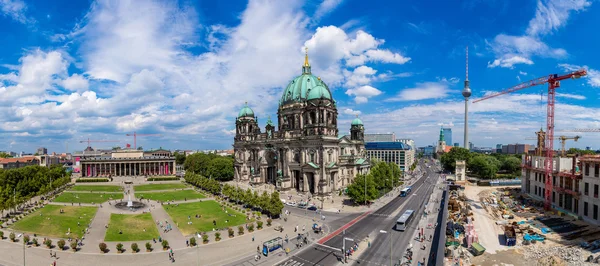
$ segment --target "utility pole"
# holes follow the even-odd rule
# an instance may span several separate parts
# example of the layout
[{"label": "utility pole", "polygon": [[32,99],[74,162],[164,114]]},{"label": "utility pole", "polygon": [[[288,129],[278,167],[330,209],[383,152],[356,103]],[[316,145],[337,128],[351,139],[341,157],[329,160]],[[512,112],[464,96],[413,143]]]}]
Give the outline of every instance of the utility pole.
[{"label": "utility pole", "polygon": [[[393,255],[392,242],[392,237],[390,232],[389,236],[390,242],[390,266],[393,266],[392,253]],[[380,230],[380,233],[384,234],[388,234],[388,232],[384,230]]]}]

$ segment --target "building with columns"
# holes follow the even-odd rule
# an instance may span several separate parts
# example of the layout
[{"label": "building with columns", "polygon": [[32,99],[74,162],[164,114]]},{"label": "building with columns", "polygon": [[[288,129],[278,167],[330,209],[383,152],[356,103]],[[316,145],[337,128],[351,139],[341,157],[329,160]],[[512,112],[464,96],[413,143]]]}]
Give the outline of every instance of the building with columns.
[{"label": "building with columns", "polygon": [[79,172],[82,177],[97,177],[120,176],[166,176],[175,175],[176,169],[175,157],[169,151],[163,150],[150,151],[128,150],[104,151],[94,151],[89,148],[82,152],[75,154],[75,172]]},{"label": "building with columns", "polygon": [[266,122],[265,131],[261,132],[257,118],[252,110],[247,104],[241,109],[235,122],[236,132],[234,143],[234,161],[235,180],[256,183],[270,183],[283,190],[294,189],[300,192],[322,195],[328,195],[345,187],[352,182],[357,174],[367,174],[370,168],[370,163],[366,156],[364,141],[364,124],[358,117],[353,120],[350,127],[350,135],[338,136],[337,113],[336,104],[328,87],[320,78],[313,75],[306,55],[301,75],[293,79],[285,89],[279,103],[277,115],[277,125],[269,118]]}]

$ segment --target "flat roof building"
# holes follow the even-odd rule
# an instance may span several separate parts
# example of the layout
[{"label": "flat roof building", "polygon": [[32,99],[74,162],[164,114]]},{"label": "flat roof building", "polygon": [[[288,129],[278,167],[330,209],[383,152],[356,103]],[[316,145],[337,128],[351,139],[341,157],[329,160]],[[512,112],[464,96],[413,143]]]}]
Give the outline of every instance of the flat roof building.
[{"label": "flat roof building", "polygon": [[375,159],[380,161],[397,163],[401,170],[405,171],[409,169],[414,162],[415,158],[415,150],[408,145],[404,143],[400,142],[371,142],[365,144],[365,148],[369,159]]}]

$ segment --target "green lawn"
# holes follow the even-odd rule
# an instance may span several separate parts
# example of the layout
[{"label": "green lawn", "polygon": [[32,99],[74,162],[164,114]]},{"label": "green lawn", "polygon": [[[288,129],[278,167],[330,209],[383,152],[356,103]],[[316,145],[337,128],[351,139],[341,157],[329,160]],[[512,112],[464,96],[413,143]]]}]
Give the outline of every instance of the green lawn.
[{"label": "green lawn", "polygon": [[147,191],[160,190],[161,190],[182,189],[187,187],[185,184],[181,183],[169,183],[165,184],[154,184],[138,185],[134,186],[134,190],[137,192]]},{"label": "green lawn", "polygon": [[[150,213],[145,213],[141,214],[111,214],[109,224],[104,241],[134,241],[151,240],[159,237],[159,233]],[[140,249],[143,249],[143,243],[139,243]],[[118,234],[121,229],[122,234]]]},{"label": "green lawn", "polygon": [[111,197],[112,200],[123,199],[123,193],[84,193],[64,192],[55,199],[54,202],[75,203],[102,203],[108,201]]},{"label": "green lawn", "polygon": [[123,187],[115,185],[76,185],[69,189],[69,191],[82,191],[87,192],[91,191],[96,192],[119,192],[123,191]]},{"label": "green lawn", "polygon": [[[206,201],[180,204],[177,206],[172,204],[163,206],[167,212],[178,226],[179,230],[185,235],[189,235],[198,232],[204,232],[211,231],[214,227],[212,221],[216,220],[217,224],[216,228],[235,227],[246,222],[245,215],[231,209],[227,208],[228,213],[224,212],[219,204],[212,200]],[[201,215],[201,218],[194,218],[197,214]],[[188,221],[193,223],[188,225]],[[188,220],[188,216],[192,219]],[[229,220],[228,224],[225,220]],[[237,228],[233,229],[237,232]]]},{"label": "green lawn", "polygon": [[[74,238],[82,236],[82,230],[86,228],[88,224],[90,224],[97,210],[97,207],[79,207],[52,205],[46,205],[46,206],[38,210],[15,223],[12,228],[18,231],[23,231],[31,233],[35,233],[46,237],[67,238],[69,237]],[[69,229],[71,230],[71,235],[66,235]],[[60,214],[60,209],[64,209],[64,213]],[[38,240],[41,244],[42,239],[38,238]],[[78,221],[80,224],[78,227]]]},{"label": "green lawn", "polygon": [[135,193],[135,197],[138,199],[144,198],[145,199],[156,200],[165,202],[172,200],[178,201],[188,199],[194,199],[205,198],[205,196],[193,190],[188,189],[186,190],[173,191],[163,192],[151,192]]}]

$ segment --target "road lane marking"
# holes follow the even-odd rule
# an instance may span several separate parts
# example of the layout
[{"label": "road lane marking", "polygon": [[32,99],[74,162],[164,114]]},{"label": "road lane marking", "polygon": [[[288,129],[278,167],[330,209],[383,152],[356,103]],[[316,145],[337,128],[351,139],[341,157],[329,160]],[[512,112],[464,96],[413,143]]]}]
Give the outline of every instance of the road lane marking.
[{"label": "road lane marking", "polygon": [[336,236],[344,230],[350,227],[356,223],[361,220],[369,214],[372,212],[370,211],[368,211],[355,218],[332,233],[324,237],[317,241],[317,243],[322,244],[326,242],[332,238]]}]

